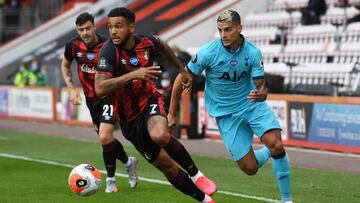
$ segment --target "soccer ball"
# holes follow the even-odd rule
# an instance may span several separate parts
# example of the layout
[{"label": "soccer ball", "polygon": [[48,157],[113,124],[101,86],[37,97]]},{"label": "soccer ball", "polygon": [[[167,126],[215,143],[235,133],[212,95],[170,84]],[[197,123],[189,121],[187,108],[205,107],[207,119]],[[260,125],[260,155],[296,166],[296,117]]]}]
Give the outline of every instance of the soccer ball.
[{"label": "soccer ball", "polygon": [[71,171],[71,172],[69,176],[68,183],[72,191],[81,196],[88,196],[96,193],[99,188],[101,185],[101,175],[98,169],[96,169],[93,165],[89,164],[81,164],[77,166]]}]

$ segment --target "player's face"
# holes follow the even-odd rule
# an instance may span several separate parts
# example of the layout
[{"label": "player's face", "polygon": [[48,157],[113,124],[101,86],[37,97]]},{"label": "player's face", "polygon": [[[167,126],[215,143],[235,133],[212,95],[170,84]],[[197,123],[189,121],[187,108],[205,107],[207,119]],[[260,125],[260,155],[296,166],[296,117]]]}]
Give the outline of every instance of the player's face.
[{"label": "player's face", "polygon": [[127,41],[134,32],[135,27],[134,23],[132,23],[128,22],[125,18],[120,16],[121,17],[110,17],[109,20],[108,25],[109,31],[112,41],[115,45],[126,44]]},{"label": "player's face", "polygon": [[76,27],[77,31],[77,32],[80,36],[83,41],[88,45],[92,45],[96,39],[96,30],[95,25],[90,21],[88,21],[83,24]]},{"label": "player's face", "polygon": [[219,22],[218,21],[217,26],[223,45],[227,48],[238,48],[235,46],[239,46],[240,37],[241,29],[242,31],[242,26],[238,24],[230,22]]}]

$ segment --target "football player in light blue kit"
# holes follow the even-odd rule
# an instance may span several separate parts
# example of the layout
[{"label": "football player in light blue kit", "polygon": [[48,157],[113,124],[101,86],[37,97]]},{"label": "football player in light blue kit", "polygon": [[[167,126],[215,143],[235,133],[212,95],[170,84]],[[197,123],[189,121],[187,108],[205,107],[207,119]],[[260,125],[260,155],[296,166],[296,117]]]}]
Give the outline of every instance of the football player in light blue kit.
[{"label": "football player in light blue kit", "polygon": [[[281,130],[279,125],[266,103],[267,91],[265,84],[264,69],[262,61],[262,55],[259,49],[255,45],[248,41],[241,35],[242,27],[239,14],[236,11],[228,10],[221,13],[217,20],[217,26],[221,39],[214,40],[203,46],[197,54],[188,64],[186,70],[195,76],[199,76],[205,69],[205,102],[209,115],[215,118],[222,138],[227,149],[240,168],[248,175],[254,175],[258,170],[271,156],[273,159],[273,171],[280,189],[282,202],[290,203],[292,200],[290,186],[290,168],[288,156],[286,154],[281,139]],[[168,117],[169,125],[175,125],[176,113],[176,109],[183,88],[182,79],[184,73],[178,75],[174,84]],[[253,134],[256,134],[266,146],[258,150],[252,150]]]}]

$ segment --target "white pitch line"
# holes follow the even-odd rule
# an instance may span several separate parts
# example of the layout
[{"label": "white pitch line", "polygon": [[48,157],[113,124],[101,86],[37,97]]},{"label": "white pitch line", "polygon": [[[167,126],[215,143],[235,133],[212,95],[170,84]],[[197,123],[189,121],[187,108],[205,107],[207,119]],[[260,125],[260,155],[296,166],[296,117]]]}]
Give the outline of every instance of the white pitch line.
[{"label": "white pitch line", "polygon": [[[41,163],[49,165],[58,166],[69,168],[73,168],[76,166],[69,164],[52,161],[37,159],[31,158],[29,157],[10,154],[4,153],[0,153],[0,157],[11,158],[13,159],[22,160],[34,162]],[[278,200],[268,198],[249,195],[238,193],[226,191],[218,190],[217,193],[220,193],[226,195],[245,198],[249,199],[253,199],[265,202],[276,203],[280,203],[280,201]],[[167,181],[156,179],[141,177],[139,177],[139,180],[147,182],[160,184],[165,185],[169,185],[171,184]],[[127,174],[119,173],[115,173],[115,175],[119,177],[123,177],[127,178],[128,176]],[[106,170],[100,170],[101,174],[106,174]]]}]

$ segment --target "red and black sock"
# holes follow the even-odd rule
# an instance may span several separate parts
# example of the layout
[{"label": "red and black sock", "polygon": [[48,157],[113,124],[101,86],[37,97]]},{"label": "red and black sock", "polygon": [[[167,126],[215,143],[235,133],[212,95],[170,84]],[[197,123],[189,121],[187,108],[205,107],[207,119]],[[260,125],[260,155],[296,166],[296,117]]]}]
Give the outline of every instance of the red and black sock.
[{"label": "red and black sock", "polygon": [[128,156],[124,149],[123,145],[116,139],[113,140],[115,140],[116,150],[116,158],[120,160],[123,164],[126,164],[128,160]]},{"label": "red and black sock", "polygon": [[107,172],[107,176],[109,177],[113,177],[115,176],[116,164],[116,158],[117,158],[122,162],[125,164],[128,160],[128,157],[122,145],[118,140],[114,139],[114,141],[108,144],[104,145],[102,145],[103,149],[103,157],[105,165]]},{"label": "red and black sock", "polygon": [[172,136],[169,142],[164,148],[168,155],[178,163],[190,176],[194,176],[197,174],[198,170],[198,169],[195,164],[190,155],[185,148],[177,139]]},{"label": "red and black sock", "polygon": [[179,172],[175,178],[169,181],[173,186],[185,194],[190,196],[195,199],[199,201],[201,201],[205,198],[205,194],[194,184],[186,173],[180,169],[179,168]]}]

